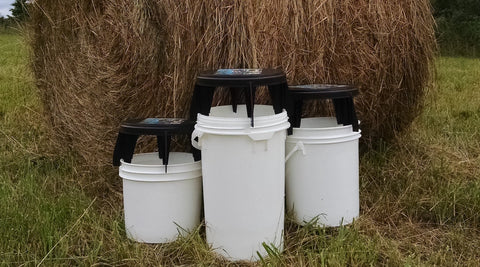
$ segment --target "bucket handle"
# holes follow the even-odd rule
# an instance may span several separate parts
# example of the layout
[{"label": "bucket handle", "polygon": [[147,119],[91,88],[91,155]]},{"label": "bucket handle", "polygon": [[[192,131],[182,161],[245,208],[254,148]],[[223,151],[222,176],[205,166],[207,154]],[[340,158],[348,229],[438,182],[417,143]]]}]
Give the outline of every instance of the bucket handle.
[{"label": "bucket handle", "polygon": [[[191,135],[191,142],[192,146],[196,149],[201,150],[201,144],[200,139],[203,135],[203,132],[199,131],[198,129],[194,129]],[[197,141],[194,139],[198,138]]]},{"label": "bucket handle", "polygon": [[285,162],[287,162],[296,151],[301,150],[303,155],[305,156],[307,153],[304,145],[303,142],[299,141],[298,141],[294,147],[287,155],[285,158]]},{"label": "bucket handle", "polygon": [[272,138],[275,132],[271,131],[273,132],[254,133],[248,135],[252,140],[257,141],[263,141],[268,140]]}]

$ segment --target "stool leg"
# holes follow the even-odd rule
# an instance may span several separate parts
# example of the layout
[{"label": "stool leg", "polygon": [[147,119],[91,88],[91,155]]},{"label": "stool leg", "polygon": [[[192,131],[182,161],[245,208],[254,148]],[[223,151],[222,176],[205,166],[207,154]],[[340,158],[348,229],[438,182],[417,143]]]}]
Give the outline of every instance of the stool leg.
[{"label": "stool leg", "polygon": [[236,88],[229,88],[231,97],[232,108],[234,113],[237,113],[238,100],[239,96],[238,92]]},{"label": "stool leg", "polygon": [[345,113],[345,102],[343,98],[341,99],[332,99],[333,104],[334,106],[336,119],[338,124],[343,124],[343,126],[346,122]]},{"label": "stool leg", "polygon": [[250,91],[248,87],[244,87],[246,88],[242,88],[242,90],[244,93],[246,107],[247,113],[247,117],[251,117],[251,102],[250,100],[251,96]]},{"label": "stool leg", "polygon": [[251,127],[254,127],[254,104],[256,91],[256,87],[254,86],[250,83],[250,84],[249,88],[244,88],[246,104],[247,112],[247,116],[251,118]]},{"label": "stool leg", "polygon": [[124,142],[124,137],[122,133],[119,133],[116,140],[116,144],[114,148],[113,158],[112,162],[113,166],[119,166],[122,155],[121,151],[123,147],[125,140]]},{"label": "stool leg", "polygon": [[199,93],[200,95],[199,89],[200,91],[199,86],[195,85],[193,90],[189,114],[190,115],[189,118],[190,120],[195,121],[197,120],[197,113],[199,112],[200,108],[199,97],[200,99]]},{"label": "stool leg", "polygon": [[286,82],[281,85],[282,89],[281,87],[282,97],[282,105],[286,110],[288,98],[289,94],[288,90],[288,86],[287,82]]},{"label": "stool leg", "polygon": [[353,99],[353,97],[351,97],[347,99],[347,106],[349,113],[349,119],[352,125],[353,131],[354,131],[358,132],[359,130],[358,119],[356,115],[355,107]]},{"label": "stool leg", "polygon": [[157,135],[157,144],[158,148],[159,158],[162,158],[162,162],[165,167],[165,173],[167,173],[167,168],[169,157],[169,153],[171,140],[171,136],[166,132],[166,133],[159,135]]},{"label": "stool leg", "polygon": [[356,116],[353,99],[352,97],[347,97],[349,98],[336,99],[332,99],[332,100],[334,104],[337,121],[338,124],[348,125],[352,125],[352,127],[354,131],[358,131],[358,120]]},{"label": "stool leg", "polygon": [[138,137],[137,135],[131,135],[127,134],[119,133],[116,142],[115,149],[114,147],[113,164],[115,166],[119,166],[120,164],[120,160],[123,159],[123,160],[128,163],[132,163],[131,162]]},{"label": "stool leg", "polygon": [[288,118],[290,125],[290,126],[287,132],[289,136],[290,135],[291,135],[293,131],[294,124],[295,108],[295,96],[287,90],[286,101],[285,101]]},{"label": "stool leg", "polygon": [[294,103],[294,112],[293,123],[293,127],[298,128],[301,126],[301,120],[303,105],[303,99],[296,99]]},{"label": "stool leg", "polygon": [[195,85],[193,93],[192,100],[190,107],[190,120],[196,121],[197,119],[197,114],[199,113],[203,115],[207,115],[209,114],[213,98],[214,91],[215,89],[214,87],[210,87]]},{"label": "stool leg", "polygon": [[191,147],[191,151],[193,155],[194,161],[198,161],[201,160],[201,151],[197,149],[192,146]]},{"label": "stool leg", "polygon": [[279,85],[272,85],[268,86],[268,88],[275,114],[281,113],[282,112],[284,107],[285,107],[285,97],[287,86],[283,85],[285,84],[281,84]]},{"label": "stool leg", "polygon": [[302,112],[303,104],[303,99],[300,97],[294,97],[296,96],[288,91],[287,90],[286,96],[286,100],[285,100],[289,123],[290,123],[290,127],[287,132],[290,136],[293,132],[293,128],[299,128],[300,126]]}]

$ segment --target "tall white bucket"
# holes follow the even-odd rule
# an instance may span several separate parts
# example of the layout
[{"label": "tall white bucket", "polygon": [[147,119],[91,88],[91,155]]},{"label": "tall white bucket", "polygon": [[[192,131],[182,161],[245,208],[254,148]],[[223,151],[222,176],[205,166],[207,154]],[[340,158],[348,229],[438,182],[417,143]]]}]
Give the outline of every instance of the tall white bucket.
[{"label": "tall white bucket", "polygon": [[127,163],[122,160],[118,173],[123,180],[123,190],[126,236],[138,242],[155,243],[165,243],[175,240],[179,235],[196,228],[200,223],[200,218],[202,195],[201,162],[194,162],[192,154],[179,152],[170,152],[167,173],[164,166],[156,153],[135,154],[131,163]]},{"label": "tall white bucket", "polygon": [[296,222],[302,224],[317,219],[317,224],[325,226],[337,226],[351,223],[359,214],[359,163],[358,140],[361,136],[359,132],[353,132],[351,126],[338,125],[330,118],[302,118],[301,127],[293,129],[293,134],[287,137],[286,146],[287,155],[286,170],[286,194],[288,210],[293,210]]},{"label": "tall white bucket", "polygon": [[[212,108],[209,116],[198,115],[197,123],[192,136],[192,144],[201,149],[206,230],[206,239],[216,252],[231,260],[258,260],[257,251],[263,256],[267,255],[262,243],[282,249],[283,245],[285,168],[284,161],[286,130],[289,126],[287,115],[285,111],[279,114],[274,114],[272,106],[254,105],[254,116],[255,128],[250,127],[251,120],[246,115],[246,109],[244,105],[238,107],[237,113],[232,112],[232,106],[221,106]],[[198,143],[194,140],[198,136]]]}]

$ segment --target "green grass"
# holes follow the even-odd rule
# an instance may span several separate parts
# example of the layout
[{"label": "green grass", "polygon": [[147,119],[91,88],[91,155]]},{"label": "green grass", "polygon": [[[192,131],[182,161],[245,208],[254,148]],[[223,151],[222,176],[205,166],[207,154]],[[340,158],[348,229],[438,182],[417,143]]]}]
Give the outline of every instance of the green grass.
[{"label": "green grass", "polygon": [[480,85],[480,60],[459,58],[439,58],[436,62],[437,71],[436,90],[429,95],[424,112],[413,125],[407,135],[398,138],[396,144],[386,146],[376,151],[369,151],[361,159],[362,190],[361,192],[364,216],[381,229],[381,237],[399,244],[398,254],[405,259],[412,260],[415,264],[460,265],[480,263],[480,257],[477,252],[480,246],[480,181],[480,93],[478,89]]},{"label": "green grass", "polygon": [[[427,105],[423,113],[414,123],[409,131],[391,144],[379,144],[375,150],[368,150],[361,156],[361,217],[352,225],[335,229],[310,226],[299,227],[288,221],[286,225],[285,251],[281,253],[271,248],[269,256],[256,264],[270,266],[287,265],[334,266],[357,265],[400,265],[405,266],[428,265],[480,265],[480,112],[480,59],[440,58],[436,60],[437,68],[436,88],[427,98]],[[34,86],[33,78],[27,67],[27,52],[20,36],[15,34],[0,34],[0,265],[92,265],[97,264],[120,265],[179,265],[183,264],[224,265],[228,263],[212,254],[204,241],[202,228],[170,244],[152,245],[135,243],[126,239],[123,224],[122,200],[115,171],[107,168],[103,173],[81,171],[74,155],[57,155],[49,149],[47,130],[43,123],[41,104]]]}]

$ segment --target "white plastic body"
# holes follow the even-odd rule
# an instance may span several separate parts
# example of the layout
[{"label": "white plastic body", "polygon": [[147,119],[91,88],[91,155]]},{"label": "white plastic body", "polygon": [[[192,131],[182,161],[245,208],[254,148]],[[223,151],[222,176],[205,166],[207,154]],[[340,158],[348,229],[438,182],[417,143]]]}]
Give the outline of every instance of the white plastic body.
[{"label": "white plastic body", "polygon": [[164,166],[156,153],[135,154],[131,163],[126,163],[122,159],[119,174],[123,179],[123,191],[125,222],[127,237],[139,242],[152,243],[164,243],[174,241],[180,234],[184,234],[195,229],[200,223],[200,218],[202,195],[201,162],[194,162],[192,154],[177,152],[170,152],[167,173]]},{"label": "white plastic body", "polygon": [[294,128],[293,135],[287,137],[286,146],[287,153],[295,149],[300,151],[291,153],[286,163],[286,191],[287,207],[289,211],[293,211],[294,217],[297,223],[302,224],[306,222],[315,222],[319,225],[328,226],[336,226],[349,224],[359,216],[359,165],[358,142],[361,133],[351,131],[351,126],[333,125],[324,125],[331,118],[308,118],[305,124],[302,119],[301,128]]},{"label": "white plastic body", "polygon": [[231,106],[213,107],[209,117],[199,115],[194,135],[199,136],[198,146],[201,147],[206,231],[206,239],[216,252],[231,260],[258,260],[257,250],[262,256],[268,256],[261,243],[276,247],[282,251],[283,245],[284,213],[285,167],[284,163],[286,130],[289,126],[288,119],[285,112],[274,115],[272,106],[256,105],[254,110],[255,128],[250,128],[250,118],[246,117],[245,106],[238,106],[237,113],[233,113]]}]

